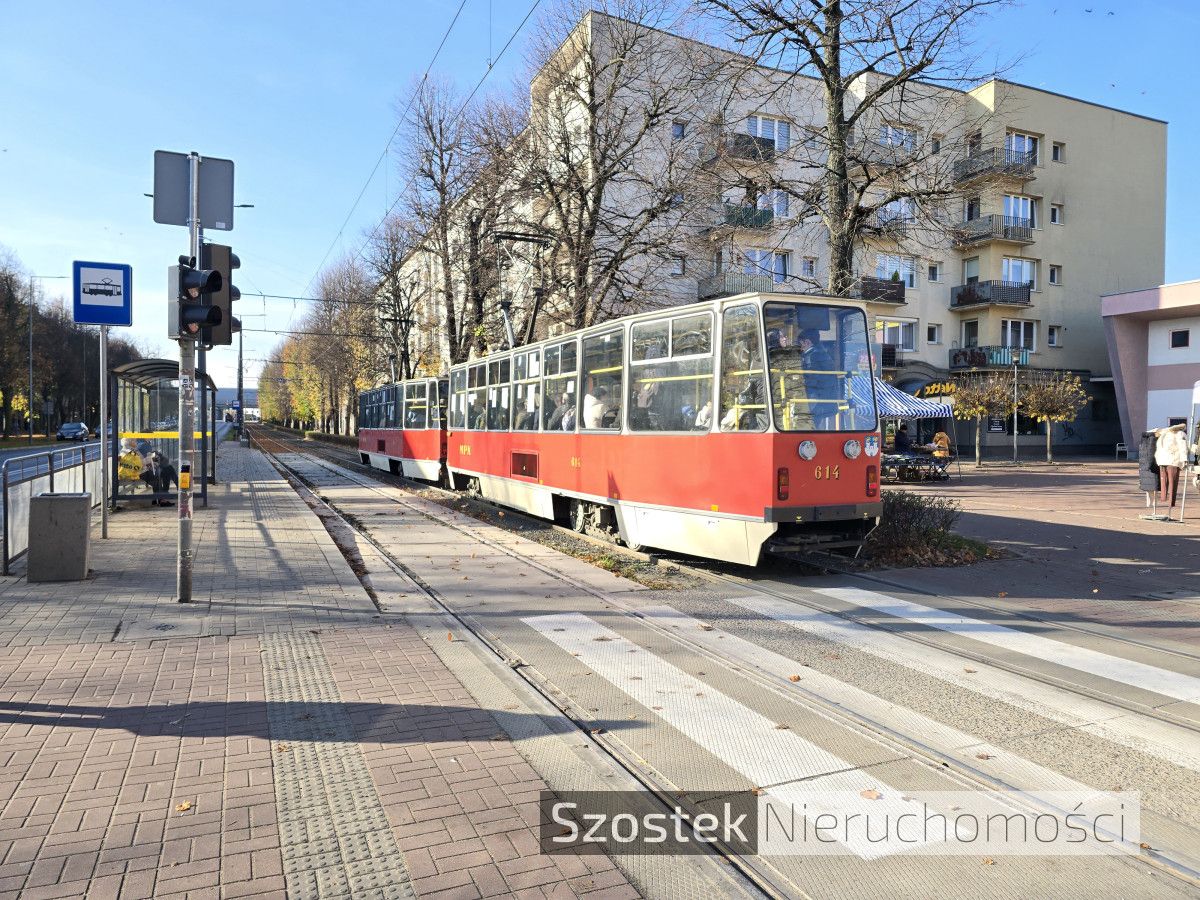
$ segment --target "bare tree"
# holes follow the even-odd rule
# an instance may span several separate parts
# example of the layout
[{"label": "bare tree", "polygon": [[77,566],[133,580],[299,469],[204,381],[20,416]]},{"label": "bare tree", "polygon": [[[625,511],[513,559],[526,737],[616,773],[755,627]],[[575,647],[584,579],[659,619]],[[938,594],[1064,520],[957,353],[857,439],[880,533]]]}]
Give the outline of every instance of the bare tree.
[{"label": "bare tree", "polygon": [[531,48],[531,101],[522,175],[532,200],[525,212],[527,227],[549,237],[546,307],[551,317],[578,328],[659,300],[696,199],[692,178],[698,155],[692,136],[673,132],[673,125],[696,127],[704,111],[697,88],[704,49],[658,29],[685,27],[664,4],[640,0],[612,0],[587,7],[581,3],[564,3],[540,25]]},{"label": "bare tree", "polygon": [[[369,274],[375,285],[374,291],[383,331],[389,338],[391,353],[395,354],[400,367],[397,375],[402,379],[412,379],[417,371],[425,367],[429,353],[429,343],[416,340],[429,324],[421,318],[428,305],[429,286],[413,271],[404,271],[404,261],[419,246],[420,236],[414,223],[398,215],[391,215],[370,235],[364,257]],[[378,359],[372,360],[367,375],[379,375],[380,365]]]},{"label": "bare tree", "polygon": [[799,131],[785,143],[773,137],[778,151],[793,164],[765,177],[766,186],[789,197],[793,221],[827,244],[830,257],[825,290],[845,297],[855,286],[855,252],[865,239],[921,242],[926,231],[933,242],[946,231],[946,202],[957,194],[948,147],[955,136],[964,141],[981,126],[988,113],[971,110],[957,91],[998,75],[998,67],[984,65],[972,49],[969,30],[986,13],[1009,0],[700,0],[747,58],[740,77],[742,96],[787,93],[789,107],[814,110],[810,121],[796,123]]}]

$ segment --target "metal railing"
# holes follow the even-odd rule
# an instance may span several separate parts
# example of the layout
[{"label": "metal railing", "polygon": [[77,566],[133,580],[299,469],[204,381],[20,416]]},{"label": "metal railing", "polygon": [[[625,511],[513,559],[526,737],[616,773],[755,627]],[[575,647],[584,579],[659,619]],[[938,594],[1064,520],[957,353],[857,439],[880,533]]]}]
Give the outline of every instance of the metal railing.
[{"label": "metal railing", "polygon": [[776,156],[776,145],[773,139],[760,137],[744,133],[731,132],[720,136],[715,143],[704,148],[702,155],[705,160],[709,162],[722,158],[727,158],[755,162],[772,162]]},{"label": "metal railing", "polygon": [[772,275],[762,274],[726,273],[699,279],[697,286],[698,299],[701,300],[732,296],[743,293],[760,292],[771,292],[781,289],[775,285]]},{"label": "metal railing", "polygon": [[999,346],[977,346],[979,347],[957,348],[949,350],[949,369],[954,370],[977,368],[1007,367],[1012,365],[1027,366],[1029,362],[1029,350],[1025,348],[1018,348]]},{"label": "metal railing", "polygon": [[901,280],[882,279],[877,277],[863,276],[859,278],[860,283],[858,292],[859,298],[866,302],[904,304],[906,300],[906,283]]},{"label": "metal railing", "polygon": [[994,240],[1003,240],[1021,243],[1030,243],[1034,240],[1032,232],[1033,228],[1032,220],[1028,218],[991,214],[960,223],[954,230],[953,238],[956,244],[962,245]]},{"label": "metal railing", "polygon": [[56,491],[91,494],[91,506],[96,506],[102,501],[101,492],[100,445],[95,443],[79,447],[46,450],[4,460],[0,465],[0,536],[3,575],[9,575],[12,564],[28,551],[28,523],[32,498],[43,491]]},{"label": "metal railing", "polygon": [[774,220],[774,213],[772,209],[746,205],[730,204],[726,203],[723,207],[718,219],[718,226],[727,226],[735,228],[757,230],[769,229],[772,225]]},{"label": "metal railing", "polygon": [[992,175],[1018,177],[1027,179],[1032,177],[1036,159],[1036,151],[1020,151],[1003,148],[990,148],[973,151],[966,157],[955,162],[953,172],[955,182],[961,182]]},{"label": "metal railing", "polygon": [[951,287],[951,309],[991,303],[1017,305],[1030,305],[1032,282],[1017,282],[998,280],[989,280]]}]

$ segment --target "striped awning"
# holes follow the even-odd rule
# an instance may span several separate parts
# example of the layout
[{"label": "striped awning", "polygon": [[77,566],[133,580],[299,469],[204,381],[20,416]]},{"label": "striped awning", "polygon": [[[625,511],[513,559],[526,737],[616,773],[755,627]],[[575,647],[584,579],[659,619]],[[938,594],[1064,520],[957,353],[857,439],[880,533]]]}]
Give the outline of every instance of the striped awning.
[{"label": "striped awning", "polygon": [[916,397],[898,389],[879,378],[875,378],[875,392],[878,415],[883,418],[947,418],[953,416],[951,404]]}]

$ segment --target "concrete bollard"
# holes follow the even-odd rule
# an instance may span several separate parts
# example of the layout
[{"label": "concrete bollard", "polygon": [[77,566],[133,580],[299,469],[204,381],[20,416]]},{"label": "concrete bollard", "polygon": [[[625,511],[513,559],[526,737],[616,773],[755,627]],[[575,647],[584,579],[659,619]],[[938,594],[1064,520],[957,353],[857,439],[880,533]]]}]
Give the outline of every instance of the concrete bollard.
[{"label": "concrete bollard", "polygon": [[87,577],[90,552],[90,519],[91,495],[87,493],[41,493],[31,498],[28,525],[28,546],[27,581],[32,582],[45,582],[83,580]]}]

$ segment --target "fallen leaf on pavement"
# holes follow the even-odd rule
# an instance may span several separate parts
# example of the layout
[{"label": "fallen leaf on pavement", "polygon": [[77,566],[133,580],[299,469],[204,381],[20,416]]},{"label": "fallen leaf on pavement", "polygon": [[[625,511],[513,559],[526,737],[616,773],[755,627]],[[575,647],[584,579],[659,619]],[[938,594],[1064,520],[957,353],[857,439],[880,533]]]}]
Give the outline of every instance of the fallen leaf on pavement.
[{"label": "fallen leaf on pavement", "polygon": [[447,631],[447,638],[448,642],[453,642],[454,638],[452,632]]},{"label": "fallen leaf on pavement", "polygon": [[995,865],[995,860],[989,857],[983,859],[983,865]]},{"label": "fallen leaf on pavement", "polygon": [[176,805],[175,810],[178,812],[186,812],[192,808],[192,803],[189,801],[185,801]]},{"label": "fallen leaf on pavement", "polygon": [[789,680],[792,682],[797,682],[801,680],[801,676],[794,674],[789,676]]},{"label": "fallen leaf on pavement", "polygon": [[874,800],[878,800],[882,798],[882,793],[875,789],[865,789],[859,793],[865,799]]},{"label": "fallen leaf on pavement", "polygon": [[1138,846],[1142,849],[1148,850],[1153,849],[1149,843],[1145,842],[1141,842]]},{"label": "fallen leaf on pavement", "polygon": [[1000,591],[998,595],[1000,598],[1004,598],[1008,596],[1008,592],[1006,591]]},{"label": "fallen leaf on pavement", "polygon": [[982,752],[975,754],[976,758],[981,760],[985,760],[994,759],[994,755]]},{"label": "fallen leaf on pavement", "polygon": [[698,626],[701,630],[708,631],[712,631],[714,630],[713,626],[706,624],[701,624]]},{"label": "fallen leaf on pavement", "polygon": [[964,668],[964,672],[968,674],[973,674],[977,673],[977,670],[970,668]]}]

